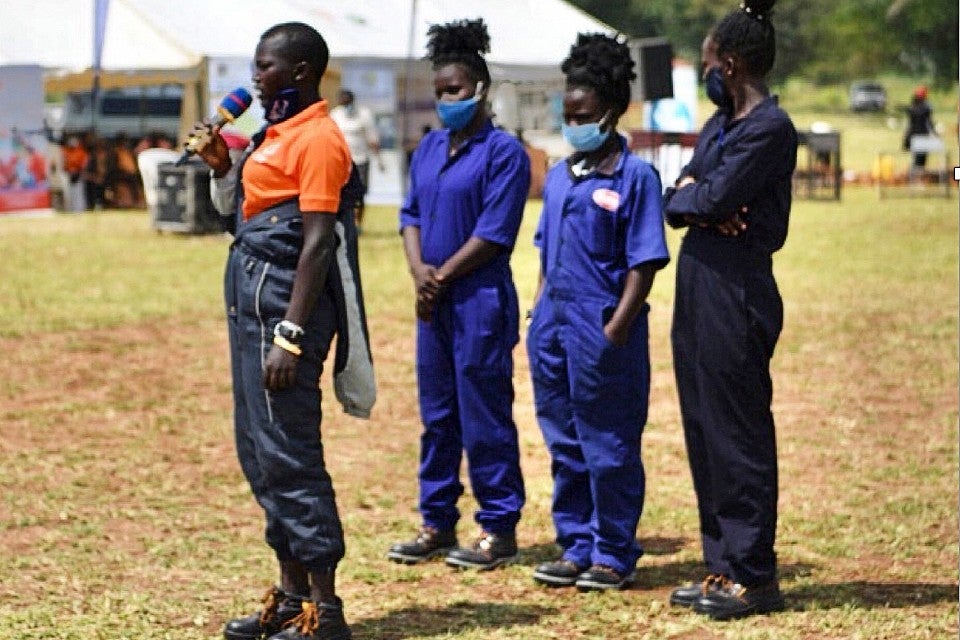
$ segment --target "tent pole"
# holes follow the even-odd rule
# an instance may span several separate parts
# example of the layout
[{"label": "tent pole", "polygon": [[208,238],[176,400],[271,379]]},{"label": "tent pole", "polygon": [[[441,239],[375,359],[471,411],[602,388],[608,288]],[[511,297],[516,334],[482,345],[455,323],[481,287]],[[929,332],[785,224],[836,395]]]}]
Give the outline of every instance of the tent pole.
[{"label": "tent pole", "polygon": [[400,86],[399,107],[398,113],[399,145],[398,149],[401,173],[401,194],[405,199],[408,182],[407,177],[409,169],[407,160],[408,128],[408,101],[410,77],[412,70],[413,53],[415,39],[417,0],[411,0],[411,13],[409,27],[407,49]]},{"label": "tent pole", "polygon": [[92,107],[91,124],[92,133],[96,135],[99,107],[100,80],[102,64],[102,54],[104,45],[106,25],[109,8],[109,0],[95,0],[93,7],[94,13],[93,56],[93,74],[91,92],[91,103]]}]

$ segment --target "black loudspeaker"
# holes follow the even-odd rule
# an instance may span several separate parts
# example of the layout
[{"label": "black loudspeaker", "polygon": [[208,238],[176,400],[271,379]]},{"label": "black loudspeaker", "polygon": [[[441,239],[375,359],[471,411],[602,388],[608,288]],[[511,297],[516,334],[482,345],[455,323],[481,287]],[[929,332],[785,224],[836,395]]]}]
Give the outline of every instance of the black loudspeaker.
[{"label": "black loudspeaker", "polygon": [[664,99],[673,97],[672,67],[673,53],[672,46],[666,39],[660,38],[635,40],[632,45],[637,65],[637,80],[632,88],[634,100],[650,101]]},{"label": "black loudspeaker", "polygon": [[158,166],[157,179],[157,202],[152,226],[158,230],[188,233],[202,233],[221,232],[223,228],[220,216],[213,204],[210,195],[210,169],[203,163],[190,162],[178,167],[171,163],[163,163]]}]

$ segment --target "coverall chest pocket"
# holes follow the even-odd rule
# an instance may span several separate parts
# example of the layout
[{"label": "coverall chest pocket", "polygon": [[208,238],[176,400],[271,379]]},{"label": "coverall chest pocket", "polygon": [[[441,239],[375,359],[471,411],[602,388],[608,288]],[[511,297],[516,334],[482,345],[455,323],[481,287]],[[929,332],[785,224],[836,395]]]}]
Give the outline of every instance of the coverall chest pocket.
[{"label": "coverall chest pocket", "polygon": [[611,211],[595,203],[590,203],[585,209],[582,222],[583,241],[589,254],[596,257],[609,259],[615,257],[618,222],[617,210]]},{"label": "coverall chest pocket", "polygon": [[586,249],[590,255],[600,258],[610,259],[615,257],[617,244],[617,236],[620,202],[620,195],[613,184],[610,188],[598,187],[589,192],[589,198],[582,208],[583,213],[582,226],[583,239]]}]

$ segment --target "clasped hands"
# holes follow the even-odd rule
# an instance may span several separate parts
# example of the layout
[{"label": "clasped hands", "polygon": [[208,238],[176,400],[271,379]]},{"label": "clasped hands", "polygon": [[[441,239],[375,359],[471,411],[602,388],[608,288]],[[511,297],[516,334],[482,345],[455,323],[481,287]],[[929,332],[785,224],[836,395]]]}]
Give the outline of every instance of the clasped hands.
[{"label": "clasped hands", "polygon": [[430,322],[437,301],[445,289],[445,278],[434,265],[422,263],[411,268],[416,292],[416,314],[419,319],[426,322]]}]

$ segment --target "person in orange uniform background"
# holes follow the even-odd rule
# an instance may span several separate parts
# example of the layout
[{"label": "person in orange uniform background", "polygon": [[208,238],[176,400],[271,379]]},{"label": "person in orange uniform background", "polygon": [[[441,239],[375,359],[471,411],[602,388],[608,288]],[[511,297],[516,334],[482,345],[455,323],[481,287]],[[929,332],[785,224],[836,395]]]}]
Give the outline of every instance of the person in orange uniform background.
[{"label": "person in orange uniform background", "polygon": [[89,159],[89,155],[77,136],[69,136],[62,150],[63,158],[63,169],[67,178],[64,188],[65,197],[64,201],[66,210],[72,212],[83,212],[86,208],[85,182],[84,184],[83,173]]}]

